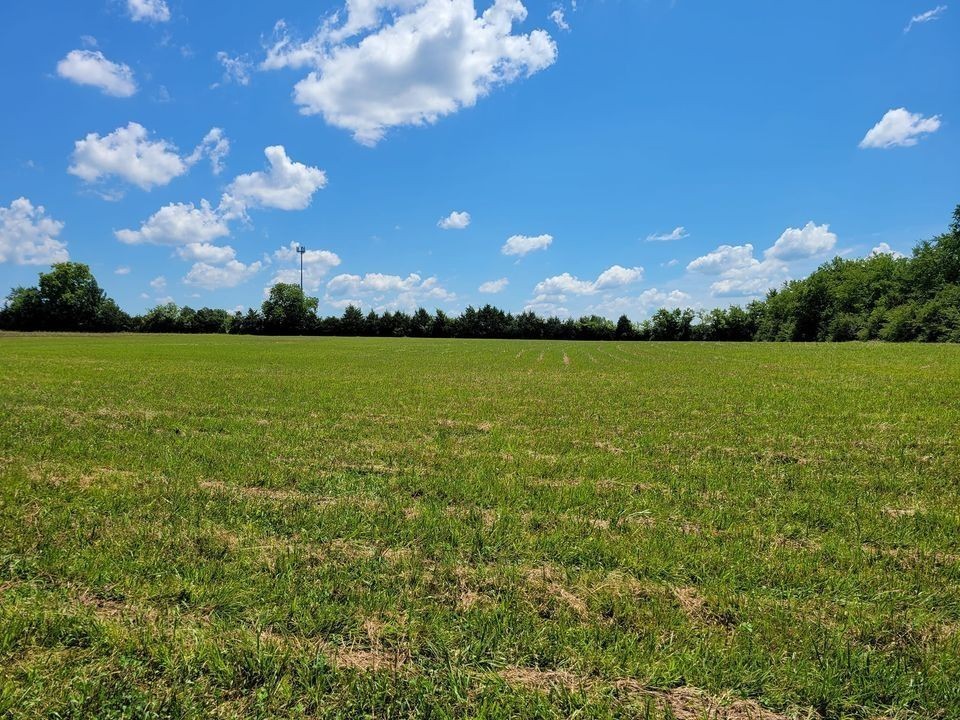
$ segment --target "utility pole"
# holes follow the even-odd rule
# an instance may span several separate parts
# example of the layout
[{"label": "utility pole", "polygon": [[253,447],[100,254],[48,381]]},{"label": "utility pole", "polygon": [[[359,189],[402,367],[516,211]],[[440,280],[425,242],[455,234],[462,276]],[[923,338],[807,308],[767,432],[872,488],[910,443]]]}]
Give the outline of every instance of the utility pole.
[{"label": "utility pole", "polygon": [[303,245],[298,243],[297,252],[300,256],[300,287],[302,293],[303,291],[303,259],[306,249]]}]

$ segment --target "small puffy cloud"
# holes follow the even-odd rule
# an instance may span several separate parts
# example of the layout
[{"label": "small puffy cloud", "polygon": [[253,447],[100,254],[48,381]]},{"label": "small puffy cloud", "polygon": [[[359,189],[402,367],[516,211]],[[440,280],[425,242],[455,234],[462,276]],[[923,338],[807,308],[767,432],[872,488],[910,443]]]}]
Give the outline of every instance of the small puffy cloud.
[{"label": "small puffy cloud", "polygon": [[545,279],[537,284],[534,289],[534,293],[539,296],[563,296],[567,294],[584,295],[594,293],[594,285],[592,281],[581,280],[570,274],[565,272],[565,273]]},{"label": "small puffy cloud", "polygon": [[198,208],[192,203],[172,203],[163,207],[142,224],[139,230],[122,229],[115,232],[115,236],[122,242],[129,244],[139,244],[143,243],[175,245],[187,245],[193,243],[208,243],[218,238],[227,236],[230,231],[225,218],[218,210],[212,207],[208,201],[202,200]]},{"label": "small puffy cloud", "polygon": [[551,316],[563,318],[568,317],[570,313],[569,309],[563,305],[565,298],[561,296],[538,295],[524,306],[524,312],[533,312],[541,316]]},{"label": "small puffy cloud", "polygon": [[229,152],[230,145],[220,128],[212,128],[200,144],[189,156],[181,157],[176,146],[167,140],[152,140],[146,128],[134,121],[102,137],[96,133],[89,133],[84,139],[76,141],[68,172],[90,183],[97,182],[112,175],[148,191],[154,187],[163,186],[187,172],[189,168],[204,156],[210,156],[213,171],[217,173],[221,170],[223,157]]},{"label": "small puffy cloud", "polygon": [[594,283],[594,288],[599,291],[623,286],[638,282],[643,279],[644,271],[643,267],[638,267],[626,268],[618,265],[614,265],[602,272]]},{"label": "small puffy cloud", "polygon": [[619,296],[606,298],[601,302],[588,306],[585,311],[590,314],[598,314],[609,318],[613,318],[623,314],[636,318],[648,315],[654,310],[661,308],[667,308],[690,307],[693,298],[688,294],[680,290],[662,291],[656,288],[652,288],[634,296]]},{"label": "small puffy cloud", "polygon": [[749,244],[739,246],[721,245],[715,250],[705,255],[699,257],[690,262],[687,266],[688,271],[715,275],[720,274],[731,269],[748,266],[756,261],[753,255],[753,246]]},{"label": "small puffy cloud", "polygon": [[908,257],[904,254],[895,250],[886,242],[881,242],[870,251],[868,257],[874,257],[880,255],[889,255],[896,259]]},{"label": "small puffy cloud", "polygon": [[[303,254],[303,271],[304,289],[309,292],[315,292],[320,289],[323,279],[330,270],[340,265],[341,261],[340,257],[334,253],[326,250],[314,250],[308,249]],[[280,248],[273,253],[273,257],[281,266],[287,265],[277,270],[270,282],[270,286],[280,283],[298,284],[300,276],[299,264],[300,256],[297,251],[298,243],[292,242],[287,246]]]},{"label": "small puffy cloud", "polygon": [[115,175],[145,190],[168,184],[173,179],[185,173],[189,168],[179,155],[175,146],[164,140],[151,140],[145,127],[131,121],[126,127],[122,127],[103,137],[96,133],[89,133],[84,139],[76,141],[68,172],[88,182],[95,182],[106,176]]},{"label": "small puffy cloud", "polygon": [[230,151],[230,142],[220,127],[213,127],[189,156],[185,160],[189,166],[194,164],[204,157],[208,157],[211,165],[211,171],[218,176],[222,171],[224,166],[223,161]]},{"label": "small puffy cloud", "polygon": [[169,21],[171,16],[169,8],[164,0],[127,0],[127,10],[131,19],[137,22],[165,22]]},{"label": "small puffy cloud", "polygon": [[940,5],[932,9],[924,12],[918,15],[913,16],[905,27],[903,32],[908,33],[914,25],[927,23],[939,19],[948,8],[946,5]]},{"label": "small puffy cloud", "polygon": [[581,280],[570,274],[566,273],[546,279],[535,286],[534,292],[537,296],[552,297],[563,297],[568,294],[579,295],[591,295],[599,292],[622,287],[638,282],[642,279],[644,271],[641,267],[626,268],[618,265],[614,265],[601,273],[595,281]]},{"label": "small puffy cloud", "polygon": [[756,269],[745,270],[732,273],[730,277],[724,277],[711,284],[711,294],[716,297],[749,297],[760,296],[786,278],[773,274],[759,274],[762,265],[758,265]]},{"label": "small puffy cloud", "polygon": [[161,292],[165,290],[167,285],[167,282],[165,277],[161,275],[151,280],[149,284],[152,289],[158,292]]},{"label": "small puffy cloud", "polygon": [[752,256],[753,246],[748,244],[743,246],[722,246],[715,251],[693,261],[687,266],[688,270],[708,275],[720,276],[710,286],[711,293],[718,297],[736,297],[760,295],[786,278],[787,265],[773,258],[761,261]]},{"label": "small puffy cloud", "polygon": [[105,94],[117,97],[130,97],[136,93],[137,87],[132,69],[127,65],[110,61],[100,51],[82,50],[72,50],[57,64],[57,72],[59,76],[81,85],[90,85],[98,88]]},{"label": "small puffy cloud", "polygon": [[688,271],[706,275],[719,276],[710,286],[711,294],[720,297],[736,297],[760,295],[786,278],[787,265],[778,259],[770,257],[762,261],[754,257],[752,244],[746,244],[739,246],[722,245],[715,250],[690,262],[687,266]]},{"label": "small puffy cloud", "polygon": [[809,221],[802,229],[787,228],[773,245],[764,251],[764,260],[755,258],[753,244],[735,246],[723,245],[711,252],[695,259],[687,265],[687,271],[720,277],[711,284],[712,295],[737,297],[760,295],[788,278],[789,263],[822,255],[835,247],[838,237],[829,230],[829,225],[816,225]]},{"label": "small puffy cloud", "polygon": [[918,113],[912,113],[904,108],[890,109],[877,124],[868,131],[858,146],[863,149],[888,149],[894,147],[908,147],[916,145],[922,136],[935,132],[940,128],[941,122],[939,116],[925,117]]},{"label": "small puffy cloud", "polygon": [[553,241],[553,236],[548,234],[544,234],[536,236],[516,235],[510,237],[502,247],[501,250],[502,254],[510,256],[523,256],[533,251],[545,249],[550,246]]},{"label": "small puffy cloud", "polygon": [[829,231],[829,225],[815,225],[811,220],[802,229],[790,228],[785,230],[772,247],[768,248],[765,252],[765,257],[785,261],[807,258],[823,254],[833,249],[837,241],[837,235]]},{"label": "small puffy cloud", "polygon": [[549,19],[554,22],[559,29],[568,32],[572,29],[566,20],[564,10],[561,8],[555,8],[549,15]]},{"label": "small puffy cloud", "polygon": [[0,263],[9,262],[19,265],[44,265],[67,261],[69,258],[66,243],[57,239],[65,224],[48,217],[43,206],[34,206],[30,200],[24,197],[20,197],[12,202],[9,207],[0,207]]},{"label": "small puffy cloud", "polygon": [[[253,67],[253,63],[245,56],[238,56],[234,57],[223,51],[217,52],[217,59],[223,68],[222,84],[235,83],[242,86],[248,86],[250,82],[250,73]],[[221,84],[219,82],[213,86],[216,87]]]},{"label": "small puffy cloud", "polygon": [[335,276],[327,283],[325,300],[334,307],[344,307],[350,304],[371,307],[377,311],[403,309],[410,310],[422,305],[454,300],[456,296],[441,286],[435,277],[423,278],[418,274],[412,273],[405,277],[378,273],[368,273],[364,275],[343,274]]},{"label": "small puffy cloud", "polygon": [[222,264],[234,259],[236,255],[235,250],[230,246],[219,246],[209,243],[191,243],[177,248],[176,252],[179,257],[184,260],[212,264]]},{"label": "small puffy cloud", "polygon": [[237,176],[228,189],[228,193],[239,201],[249,206],[273,208],[285,210],[302,210],[309,206],[314,193],[325,186],[327,182],[326,174],[322,170],[292,161],[287,155],[284,146],[272,146],[266,148],[264,152],[270,166],[267,172],[260,171]]},{"label": "small puffy cloud", "polygon": [[263,264],[259,261],[248,264],[233,259],[221,265],[214,265],[204,262],[198,262],[193,265],[183,279],[185,284],[211,290],[234,287],[250,279],[262,269]]},{"label": "small puffy cloud", "polygon": [[347,0],[346,13],[330,15],[313,37],[303,42],[292,40],[281,22],[276,26],[274,42],[261,66],[264,70],[285,67],[311,67],[312,71],[295,85],[294,98],[304,115],[321,114],[328,124],[349,130],[358,142],[371,146],[379,142],[391,127],[435,124],[440,118],[472,105],[497,87],[536,73],[556,62],[557,46],[548,33],[538,29],[526,34],[513,34],[513,24],[525,21],[527,10],[519,0],[496,0],[479,16],[472,0]]},{"label": "small puffy cloud", "polygon": [[130,274],[131,270],[130,266],[119,266],[114,270],[114,274],[122,276]]},{"label": "small puffy cloud", "polygon": [[461,211],[462,212],[454,211],[447,216],[441,219],[438,223],[438,227],[445,230],[449,230],[454,229],[459,230],[467,228],[472,220],[469,212]]},{"label": "small puffy cloud", "polygon": [[647,236],[646,240],[649,242],[666,242],[680,240],[689,237],[689,234],[682,225],[675,228],[675,229],[668,233],[654,233]]},{"label": "small puffy cloud", "polygon": [[500,278],[500,279],[484,282],[478,288],[479,292],[486,294],[496,294],[502,292],[509,284],[508,278]]}]

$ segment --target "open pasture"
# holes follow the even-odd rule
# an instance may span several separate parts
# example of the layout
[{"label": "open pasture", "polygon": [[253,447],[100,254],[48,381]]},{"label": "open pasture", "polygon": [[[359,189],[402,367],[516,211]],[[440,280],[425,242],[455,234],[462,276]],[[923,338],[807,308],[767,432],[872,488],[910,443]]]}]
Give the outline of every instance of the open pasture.
[{"label": "open pasture", "polygon": [[15,718],[222,717],[506,717],[960,718],[960,348],[953,346],[598,343],[172,336],[5,336],[0,337],[0,714]]}]

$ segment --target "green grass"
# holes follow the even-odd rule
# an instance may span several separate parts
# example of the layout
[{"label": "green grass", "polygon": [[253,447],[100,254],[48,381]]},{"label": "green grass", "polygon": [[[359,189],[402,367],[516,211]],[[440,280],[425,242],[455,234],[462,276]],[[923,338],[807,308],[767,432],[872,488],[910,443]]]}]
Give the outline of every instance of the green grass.
[{"label": "green grass", "polygon": [[897,718],[960,718],[960,346],[625,344],[166,336],[26,336],[0,335],[0,716],[39,717],[700,717],[716,709],[730,717]]}]

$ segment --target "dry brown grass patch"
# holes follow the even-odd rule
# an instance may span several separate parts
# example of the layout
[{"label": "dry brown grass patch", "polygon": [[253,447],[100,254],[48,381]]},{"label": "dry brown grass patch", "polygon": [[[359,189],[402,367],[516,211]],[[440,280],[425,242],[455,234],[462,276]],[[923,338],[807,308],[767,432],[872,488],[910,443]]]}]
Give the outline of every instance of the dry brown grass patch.
[{"label": "dry brown grass patch", "polygon": [[714,697],[697,688],[685,687],[662,690],[646,687],[634,679],[624,678],[607,681],[598,678],[581,676],[565,670],[542,670],[535,668],[510,667],[500,671],[500,677],[508,684],[540,692],[548,692],[552,689],[560,687],[572,692],[595,693],[610,689],[620,698],[630,701],[648,701],[658,706],[662,711],[669,710],[676,720],[788,720],[788,716],[768,710],[751,700],[745,700],[729,695]]},{"label": "dry brown grass patch", "polygon": [[590,613],[586,602],[578,596],[571,592],[560,582],[561,574],[555,569],[549,566],[538,567],[526,571],[525,578],[528,585],[539,593],[561,602],[567,606],[582,618],[588,617]]}]

